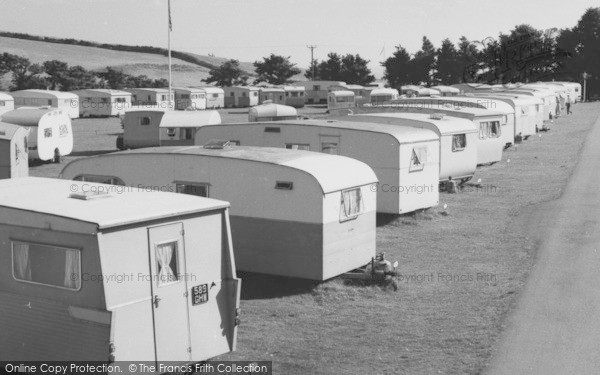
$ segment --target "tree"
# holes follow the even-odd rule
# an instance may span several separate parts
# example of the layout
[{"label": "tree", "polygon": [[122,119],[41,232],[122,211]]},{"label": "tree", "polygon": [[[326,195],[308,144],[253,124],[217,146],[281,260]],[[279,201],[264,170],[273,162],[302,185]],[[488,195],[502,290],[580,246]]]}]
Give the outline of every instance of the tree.
[{"label": "tree", "polygon": [[121,71],[108,66],[105,72],[98,72],[97,76],[104,80],[110,89],[119,90],[125,88],[128,80],[129,75]]},{"label": "tree", "polygon": [[218,67],[210,70],[209,75],[206,79],[202,80],[207,83],[216,83],[217,86],[228,86],[243,85],[247,84],[248,77],[246,73],[240,68],[238,60],[231,59],[225,62]]},{"label": "tree", "polygon": [[305,71],[304,76],[306,78],[312,81],[313,77],[313,68],[314,70],[314,78],[316,80],[320,80],[319,65],[318,59],[314,59],[311,63],[309,68]]},{"label": "tree", "polygon": [[460,82],[463,69],[458,62],[458,53],[453,43],[447,38],[442,41],[441,47],[436,51],[437,58],[434,64],[434,81],[443,85],[452,85]]},{"label": "tree", "polygon": [[0,57],[0,72],[12,72],[12,77],[11,81],[12,83],[11,90],[36,89],[44,89],[48,87],[49,83],[45,78],[40,76],[44,69],[38,64],[32,64],[27,58],[7,53],[3,53]]},{"label": "tree", "polygon": [[392,87],[399,88],[403,85],[411,83],[410,78],[410,70],[412,69],[411,62],[411,57],[404,47],[398,45],[393,55],[380,64],[385,68],[383,78],[388,81],[389,85]]},{"label": "tree", "polygon": [[50,83],[50,90],[57,90],[64,85],[69,76],[69,68],[68,63],[57,60],[52,60],[50,61],[45,61],[42,65],[44,71],[48,76],[48,80]]},{"label": "tree", "polygon": [[301,70],[297,68],[294,64],[289,61],[290,57],[286,57],[278,55],[272,54],[268,57],[263,57],[263,61],[255,61],[253,64],[258,77],[255,81],[255,84],[261,82],[267,82],[276,85],[282,85],[288,83],[291,77],[301,73]]},{"label": "tree", "polygon": [[375,79],[367,65],[370,62],[361,58],[359,54],[354,55],[348,54],[341,58],[341,64],[340,75],[338,80],[343,81],[349,84],[366,85],[374,81]]},{"label": "tree", "polygon": [[458,67],[462,70],[460,80],[459,82],[466,83],[475,82],[475,74],[480,70],[479,57],[479,52],[474,43],[470,41],[464,36],[462,36],[459,41],[456,59]]},{"label": "tree", "polygon": [[328,59],[319,63],[318,68],[318,72],[319,74],[318,79],[323,80],[336,81],[340,81],[341,65],[341,56],[331,51],[328,55]]},{"label": "tree", "polygon": [[414,75],[412,81],[417,84],[423,83],[427,86],[431,86],[436,52],[434,47],[430,40],[425,36],[422,37],[422,49],[416,53],[412,62]]}]

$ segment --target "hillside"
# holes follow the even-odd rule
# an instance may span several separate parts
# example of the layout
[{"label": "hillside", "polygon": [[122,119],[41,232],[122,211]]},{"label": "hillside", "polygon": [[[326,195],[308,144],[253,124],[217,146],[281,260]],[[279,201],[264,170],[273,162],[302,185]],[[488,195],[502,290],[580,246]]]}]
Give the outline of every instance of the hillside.
[{"label": "hillside", "polygon": [[[59,60],[64,61],[71,65],[80,65],[87,69],[94,70],[101,70],[107,66],[111,66],[121,69],[126,73],[134,75],[146,75],[152,79],[163,78],[168,78],[168,71],[167,58],[161,55],[146,53],[121,51],[74,45],[53,43],[5,37],[0,37],[0,53],[6,52],[26,57],[35,63],[41,63],[48,60]],[[207,77],[209,69],[205,67],[178,59],[172,58],[173,86],[196,86],[205,84],[200,81]],[[194,54],[194,56],[212,65],[219,65],[228,59]],[[10,85],[10,76],[6,75],[0,79],[0,88],[5,89]],[[242,69],[253,71],[252,62],[241,62]]]}]

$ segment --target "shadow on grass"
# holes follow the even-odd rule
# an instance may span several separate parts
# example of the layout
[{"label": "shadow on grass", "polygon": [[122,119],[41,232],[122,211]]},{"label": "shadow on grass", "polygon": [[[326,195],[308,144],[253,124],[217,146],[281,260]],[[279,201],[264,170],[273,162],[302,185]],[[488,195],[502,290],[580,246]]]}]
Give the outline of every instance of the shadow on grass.
[{"label": "shadow on grass", "polygon": [[417,225],[421,221],[428,221],[432,220],[442,212],[437,212],[435,208],[429,208],[427,209],[422,209],[412,212],[404,214],[393,214],[377,213],[376,220],[376,226],[380,227],[388,225],[391,223],[397,223],[405,225]]},{"label": "shadow on grass", "polygon": [[269,275],[247,272],[238,271],[238,275],[242,280],[241,300],[268,299],[277,298],[294,295],[309,293],[321,283],[317,281],[309,280],[288,277]]},{"label": "shadow on grass", "polygon": [[119,150],[95,150],[91,151],[83,151],[72,152],[68,155],[70,156],[81,157],[99,155],[116,152]]}]

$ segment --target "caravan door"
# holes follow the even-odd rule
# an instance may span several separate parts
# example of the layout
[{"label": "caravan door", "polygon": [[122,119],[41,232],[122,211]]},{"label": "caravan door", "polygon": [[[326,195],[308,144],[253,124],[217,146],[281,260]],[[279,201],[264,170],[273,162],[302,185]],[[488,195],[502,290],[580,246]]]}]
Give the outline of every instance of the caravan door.
[{"label": "caravan door", "polygon": [[187,361],[191,360],[190,345],[189,324],[185,262],[185,253],[183,237],[183,223],[176,223],[148,228],[148,237],[150,261],[150,277],[152,288],[152,305],[154,320],[154,333],[156,356],[157,362],[168,361]]}]

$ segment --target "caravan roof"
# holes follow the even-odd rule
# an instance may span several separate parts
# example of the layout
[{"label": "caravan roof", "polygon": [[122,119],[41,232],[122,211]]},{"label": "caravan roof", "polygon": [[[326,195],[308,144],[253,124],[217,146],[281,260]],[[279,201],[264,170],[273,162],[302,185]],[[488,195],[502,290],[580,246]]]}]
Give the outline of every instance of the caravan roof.
[{"label": "caravan roof", "polygon": [[334,96],[355,96],[355,94],[353,91],[345,90],[339,90],[335,91],[332,91],[330,94]]},{"label": "caravan roof", "polygon": [[96,96],[131,96],[131,93],[126,91],[109,89],[84,89],[80,90],[76,90],[72,92],[77,95]]},{"label": "caravan roof", "polygon": [[298,114],[296,108],[290,106],[271,103],[266,103],[264,104],[255,106],[250,108],[249,112],[253,114],[257,117],[270,117],[293,116],[297,116]]},{"label": "caravan roof", "polygon": [[398,90],[390,88],[376,88],[371,91],[371,96],[384,95],[398,95]]},{"label": "caravan roof", "polygon": [[0,100],[7,101],[12,101],[15,99],[12,96],[7,93],[3,92],[0,92]]},{"label": "caravan roof", "polygon": [[16,132],[21,128],[21,126],[13,124],[2,122],[0,122],[0,139],[7,140],[11,140]]},{"label": "caravan roof", "polygon": [[161,114],[162,116],[159,126],[161,128],[184,128],[188,127],[195,128],[206,125],[215,125],[221,123],[221,118],[219,112],[215,110],[197,111],[174,111],[167,109],[146,109],[142,108],[140,109],[134,109],[126,112],[126,116],[130,113],[138,113]]},{"label": "caravan roof", "polygon": [[[214,209],[230,207],[228,202],[205,198],[205,199],[183,194],[168,194],[127,187],[64,180],[29,177],[6,180],[0,185],[0,206],[21,210],[46,214],[95,224],[101,229],[126,225],[178,215],[185,215]],[[96,198],[86,199],[72,197],[73,185],[79,192],[83,192],[83,185],[91,191],[95,187],[100,191],[112,191],[116,193],[96,194]]]},{"label": "caravan roof", "polygon": [[[305,151],[289,150],[280,148],[237,146],[226,146],[222,148],[206,148],[202,146],[185,146],[183,147],[155,147],[124,151],[119,153],[120,155],[135,154],[169,154],[200,155],[208,157],[236,159],[251,162],[257,162],[275,164],[299,170],[313,176],[319,183],[324,193],[338,191],[353,186],[366,185],[377,181],[377,178],[371,168],[363,163],[347,157]],[[353,173],[347,173],[350,169]],[[337,171],[332,174],[332,170]]]},{"label": "caravan roof", "polygon": [[288,124],[337,128],[364,131],[378,133],[388,134],[394,137],[401,144],[435,140],[439,140],[438,136],[431,130],[397,126],[396,125],[378,124],[366,122],[360,122],[342,121],[347,116],[343,116],[338,119],[296,120],[275,121],[271,123],[274,126],[278,124]]},{"label": "caravan roof", "polygon": [[215,93],[220,94],[224,94],[224,90],[222,88],[218,87],[211,86],[207,86],[205,87],[201,87],[199,88],[203,90],[208,94],[213,94]]},{"label": "caravan roof", "polygon": [[[434,125],[438,130],[440,134],[445,134],[466,133],[477,132],[477,127],[471,120],[448,116],[444,116],[443,118],[439,119],[432,118],[430,114],[399,112],[386,112],[384,113],[372,113],[360,114],[360,116],[370,117],[379,117],[397,119],[404,119],[424,123],[429,123]],[[406,128],[401,126],[391,125],[400,128]],[[380,124],[376,124],[377,127],[382,125]]]},{"label": "caravan roof", "polygon": [[46,115],[51,116],[62,114],[63,112],[62,110],[54,108],[21,108],[5,113],[1,117],[2,121],[23,126],[38,126],[41,118]]},{"label": "caravan roof", "polygon": [[78,99],[77,95],[70,92],[65,92],[50,90],[27,89],[29,90],[23,90],[15,91],[11,92],[11,96],[15,98],[18,97],[30,97],[45,98],[68,99]]}]

